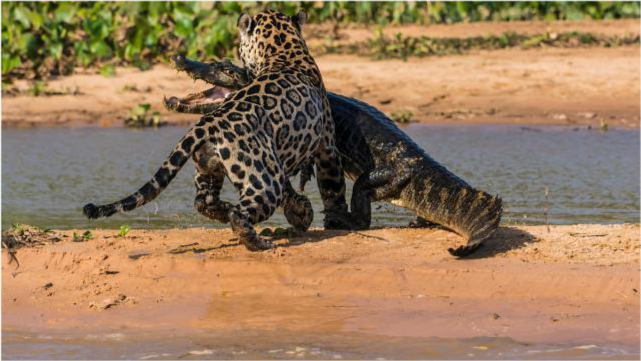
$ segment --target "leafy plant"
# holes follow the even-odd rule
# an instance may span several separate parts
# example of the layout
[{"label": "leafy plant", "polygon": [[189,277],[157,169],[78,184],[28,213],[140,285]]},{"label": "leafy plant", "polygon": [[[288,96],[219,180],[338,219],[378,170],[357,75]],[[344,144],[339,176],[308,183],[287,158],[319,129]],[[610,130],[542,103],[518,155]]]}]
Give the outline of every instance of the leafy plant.
[{"label": "leafy plant", "polygon": [[74,232],[73,235],[73,241],[76,242],[83,242],[88,240],[93,239],[93,235],[91,231],[86,231],[80,235],[78,233]]},{"label": "leafy plant", "polygon": [[145,127],[160,127],[162,124],[160,114],[158,111],[154,111],[150,117],[148,117],[148,113],[151,107],[151,105],[147,103],[142,103],[144,104],[139,104],[132,109],[129,117],[125,120],[125,124],[130,127],[140,128]]},{"label": "leafy plant", "polygon": [[125,225],[121,225],[120,228],[118,235],[120,237],[124,237],[128,234],[130,230],[130,226],[127,224],[123,224]]},{"label": "leafy plant", "polygon": [[399,123],[403,124],[411,122],[413,114],[411,111],[407,110],[399,110],[401,111],[391,113],[391,119],[396,122]]},{"label": "leafy plant", "polygon": [[[243,12],[268,7],[291,14],[301,9],[307,11],[311,20],[316,23],[327,21],[343,24],[415,24],[488,21],[604,19],[639,18],[640,2],[540,2],[536,1],[508,2],[317,2],[291,1],[283,2],[21,2],[3,2],[2,11],[2,79],[4,83],[16,78],[40,79],[53,75],[71,74],[76,66],[97,69],[103,75],[112,76],[116,65],[133,65],[145,70],[157,62],[165,61],[166,54],[180,52],[192,57],[209,59],[234,56],[237,38],[236,19]],[[402,58],[413,45],[397,42],[388,50],[399,53]]]}]

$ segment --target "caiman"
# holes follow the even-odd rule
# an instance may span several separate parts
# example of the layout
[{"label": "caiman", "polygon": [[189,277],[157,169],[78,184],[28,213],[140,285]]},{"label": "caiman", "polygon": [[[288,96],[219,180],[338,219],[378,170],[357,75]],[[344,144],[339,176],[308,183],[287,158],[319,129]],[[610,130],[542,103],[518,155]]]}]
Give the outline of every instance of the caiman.
[{"label": "caiman", "polygon": [[[457,233],[467,239],[467,244],[447,250],[454,256],[463,257],[475,252],[498,229],[502,213],[502,202],[500,198],[474,188],[433,159],[388,117],[374,107],[359,100],[328,92],[328,97],[335,125],[336,143],[340,153],[344,173],[351,179],[355,181],[351,200],[351,223],[354,229],[368,229],[371,222],[371,202],[384,200],[413,211],[418,215],[414,224],[423,225],[437,224]],[[183,98],[172,97],[164,101],[166,107],[171,110],[187,113],[207,113],[215,109],[228,93],[243,86],[251,80],[247,72],[228,61],[208,63],[203,63],[178,55],[171,58],[172,63],[177,70],[186,72],[190,77],[215,85],[216,95],[199,93]],[[301,189],[309,178],[311,173],[308,166],[304,168],[301,177]]]}]

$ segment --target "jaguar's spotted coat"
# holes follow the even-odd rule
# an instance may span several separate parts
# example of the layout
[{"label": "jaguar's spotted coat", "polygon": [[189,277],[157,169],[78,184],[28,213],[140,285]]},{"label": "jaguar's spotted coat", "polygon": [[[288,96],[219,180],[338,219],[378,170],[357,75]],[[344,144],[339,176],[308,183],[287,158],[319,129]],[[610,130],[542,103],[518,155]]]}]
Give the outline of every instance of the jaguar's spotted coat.
[{"label": "jaguar's spotted coat", "polygon": [[[181,140],[151,180],[135,193],[118,202],[102,206],[87,204],[82,211],[89,218],[106,217],[121,211],[128,211],[143,205],[155,198],[170,182],[191,156],[195,160],[197,171],[196,182],[198,190],[196,205],[199,210],[212,218],[230,222],[234,232],[249,250],[260,250],[272,248],[272,243],[258,236],[252,226],[270,217],[277,207],[287,202],[298,203],[288,180],[308,159],[315,159],[318,182],[326,214],[340,214],[346,211],[344,178],[334,140],[334,127],[321,75],[309,52],[301,34],[307,16],[303,11],[292,18],[269,9],[254,16],[242,14],[238,21],[240,33],[240,57],[254,80],[240,90],[223,95],[220,107],[204,116]],[[239,205],[232,205],[219,199],[219,189],[225,176],[230,179],[240,195]],[[220,101],[220,89],[214,88],[191,98],[192,102]],[[286,213],[290,222],[306,218],[297,215],[291,216]],[[306,229],[309,225],[306,221],[298,227]],[[326,222],[326,226],[338,226],[330,222]],[[304,212],[310,208],[302,207]]]}]

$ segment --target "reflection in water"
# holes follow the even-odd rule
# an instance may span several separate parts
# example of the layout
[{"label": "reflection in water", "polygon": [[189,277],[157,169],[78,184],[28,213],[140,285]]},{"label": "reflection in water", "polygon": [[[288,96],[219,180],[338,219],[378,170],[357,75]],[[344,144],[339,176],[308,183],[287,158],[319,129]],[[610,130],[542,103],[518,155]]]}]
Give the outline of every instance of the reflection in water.
[{"label": "reflection in water", "polygon": [[638,351],[631,347],[593,344],[565,345],[523,343],[507,338],[482,337],[465,339],[454,339],[376,336],[351,333],[320,334],[311,332],[263,331],[238,329],[233,331],[206,331],[188,334],[172,332],[169,338],[166,333],[146,334],[142,332],[80,335],[76,334],[63,334],[47,335],[17,332],[3,332],[3,342],[2,357],[9,359],[169,359],[323,359],[327,360],[348,359],[596,359],[638,359]]},{"label": "reflection in water", "polygon": [[[450,125],[446,126],[412,125],[405,129],[434,158],[477,188],[501,195],[505,201],[505,222],[545,223],[545,187],[549,187],[549,219],[552,224],[577,223],[638,222],[639,200],[639,131],[614,130],[604,133],[560,127],[536,127],[540,132],[527,131],[518,126],[500,126]],[[225,226],[201,217],[192,206],[195,193],[193,182],[194,167],[190,162],[160,197],[140,210],[97,221],[88,221],[82,216],[81,208],[86,202],[103,203],[115,201],[133,192],[150,178],[186,129],[173,127],[156,130],[134,131],[122,128],[106,129],[5,129],[2,133],[2,194],[2,209],[3,229],[14,222],[28,223],[49,228],[117,227],[125,223],[138,227]],[[374,205],[374,226],[406,225],[412,216],[408,211],[385,203]],[[312,200],[316,212],[314,226],[322,226],[321,204],[315,184],[311,182],[306,193]],[[230,183],[225,183],[223,198],[236,202],[237,197]],[[283,213],[279,211],[265,225],[286,225]]]}]

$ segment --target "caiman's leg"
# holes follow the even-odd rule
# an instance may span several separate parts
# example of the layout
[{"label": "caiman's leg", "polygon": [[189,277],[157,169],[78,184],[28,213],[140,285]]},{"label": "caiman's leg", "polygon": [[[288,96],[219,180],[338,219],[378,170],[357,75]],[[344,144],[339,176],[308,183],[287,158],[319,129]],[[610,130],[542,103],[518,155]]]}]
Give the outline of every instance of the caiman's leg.
[{"label": "caiman's leg", "polygon": [[221,201],[219,197],[225,178],[225,170],[222,163],[217,163],[208,169],[203,165],[196,162],[196,171],[195,182],[197,193],[194,203],[198,212],[211,219],[224,223],[228,223],[229,219],[228,215],[230,211],[234,206],[230,203],[225,201]]},{"label": "caiman's leg", "polygon": [[305,195],[299,194],[296,192],[289,181],[287,180],[283,195],[283,201],[282,205],[286,219],[287,219],[289,224],[292,225],[296,232],[303,232],[307,231],[313,220],[313,209],[310,201]]},{"label": "caiman's leg", "polygon": [[393,168],[386,167],[384,168],[378,168],[368,173],[362,174],[356,181],[353,188],[351,202],[351,213],[356,226],[360,229],[368,229],[371,224],[371,202],[397,197],[410,180],[410,171],[404,172],[400,174]]},{"label": "caiman's leg", "polygon": [[[326,134],[333,134],[333,130],[330,132],[326,132],[321,141],[315,160],[318,187],[323,201],[325,217],[323,226],[327,229],[353,229],[354,225],[346,203],[345,194],[345,179],[342,169],[340,157],[334,142],[333,136],[329,136]],[[329,117],[331,126],[333,129],[333,123]]]}]

